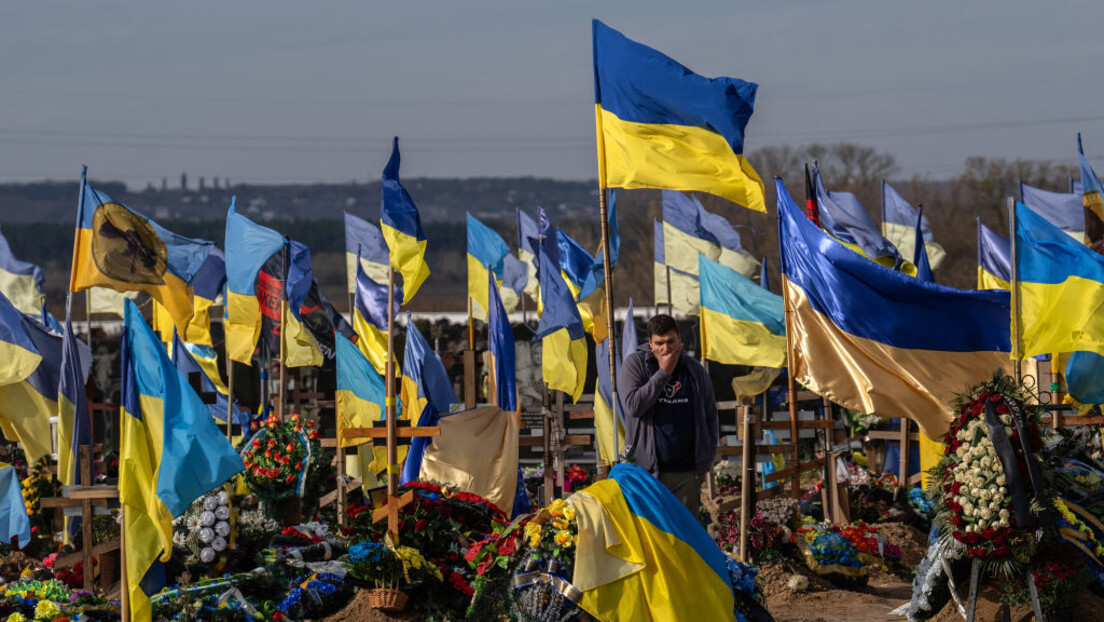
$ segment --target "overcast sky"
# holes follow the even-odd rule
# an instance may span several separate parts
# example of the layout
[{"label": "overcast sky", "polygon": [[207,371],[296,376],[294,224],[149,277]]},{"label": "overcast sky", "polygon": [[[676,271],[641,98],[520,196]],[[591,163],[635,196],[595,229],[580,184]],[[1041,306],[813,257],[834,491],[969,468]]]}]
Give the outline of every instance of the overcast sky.
[{"label": "overcast sky", "polygon": [[166,178],[175,187],[181,174],[263,183],[363,181],[378,179],[394,133],[403,140],[403,176],[447,177],[532,175],[577,180],[596,178],[590,19],[596,17],[636,40],[657,48],[701,74],[734,76],[761,84],[755,113],[748,127],[746,146],[853,141],[895,154],[903,175],[952,176],[970,155],[1058,160],[1076,165],[1075,134],[1080,130],[1097,171],[1104,169],[1104,1],[1061,2],[953,1],[772,2],[740,0],[667,1],[369,0],[217,2],[49,2],[6,2],[0,15],[0,181],[77,178],[82,163],[94,177],[140,186]]}]

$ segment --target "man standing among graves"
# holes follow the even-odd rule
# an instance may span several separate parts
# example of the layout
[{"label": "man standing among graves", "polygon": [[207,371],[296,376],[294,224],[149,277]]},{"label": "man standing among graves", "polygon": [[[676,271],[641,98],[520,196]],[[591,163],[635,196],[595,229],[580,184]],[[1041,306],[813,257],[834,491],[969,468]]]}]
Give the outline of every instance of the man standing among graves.
[{"label": "man standing among graves", "polygon": [[683,346],[675,320],[670,315],[660,314],[648,321],[648,342],[624,360],[619,376],[619,385],[626,423],[626,451],[638,465],[655,475],[696,517],[701,503],[701,486],[704,476],[712,466],[719,439],[718,415],[710,378],[698,361],[682,355]]}]

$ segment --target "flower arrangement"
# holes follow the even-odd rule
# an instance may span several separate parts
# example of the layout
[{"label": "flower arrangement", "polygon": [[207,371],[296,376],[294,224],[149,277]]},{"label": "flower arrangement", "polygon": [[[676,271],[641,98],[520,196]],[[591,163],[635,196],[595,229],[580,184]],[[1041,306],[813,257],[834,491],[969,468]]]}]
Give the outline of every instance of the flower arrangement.
[{"label": "flower arrangement", "polygon": [[724,460],[719,462],[713,467],[714,485],[718,495],[728,495],[739,494],[740,488],[741,468],[739,464],[728,460]]},{"label": "flower arrangement", "polygon": [[908,502],[911,508],[921,517],[930,519],[934,510],[934,505],[926,492],[922,488],[914,487],[909,490],[908,495]]},{"label": "flower arrangement", "polygon": [[[1046,491],[1030,491],[1028,459],[1046,482],[1052,479],[1048,466],[1037,453],[1042,447],[1041,428],[1037,411],[1022,406],[1025,401],[1022,389],[1008,376],[999,373],[991,379],[979,385],[958,401],[957,412],[944,438],[945,456],[933,469],[929,492],[936,504],[936,524],[947,527],[951,537],[964,546],[968,556],[982,560],[986,570],[1007,578],[1018,573],[1014,565],[1027,563],[1035,551],[1036,539],[1029,531],[1030,525],[1018,525],[1012,509],[1012,497],[1004,464],[990,435],[986,420],[987,408],[995,412],[1008,439],[1028,496],[1043,497]],[[1030,452],[1026,454],[1020,438],[1021,429],[1025,435]],[[1031,512],[1035,515],[1044,508],[1034,507]]]},{"label": "flower arrangement", "polygon": [[62,488],[60,484],[55,478],[49,467],[54,463],[49,456],[45,456],[33,464],[26,478],[21,481],[21,486],[24,503],[32,528],[32,533],[50,533],[52,529],[52,514],[41,512],[40,499],[57,496]]},{"label": "flower arrangement", "polygon": [[762,606],[765,601],[763,590],[758,578],[759,571],[758,567],[744,563],[734,557],[727,557],[726,564],[735,598],[735,617],[740,622],[747,622],[751,603]]},{"label": "flower arrangement", "polygon": [[244,458],[246,483],[250,491],[264,501],[272,502],[303,494],[312,462],[321,458],[321,448],[312,419],[302,423],[299,414],[292,414],[286,421],[282,421],[273,414],[262,422],[254,422],[250,427],[256,432],[247,442]]},{"label": "flower arrangement", "polygon": [[[748,527],[748,545],[752,558],[758,561],[780,560],[786,557],[784,549],[790,540],[791,530],[765,517],[762,512],[758,511],[753,515]],[[738,554],[741,517],[739,511],[734,511],[721,516],[716,524],[714,539],[724,552],[731,554]]]},{"label": "flower arrangement", "polygon": [[[1085,589],[1093,579],[1086,569],[1085,559],[1069,544],[1058,542],[1047,546],[1033,561],[1031,569],[1041,608],[1044,612],[1052,612],[1071,607],[1070,595],[1075,594]],[[1000,583],[1001,599],[1013,606],[1031,606],[1030,593],[1023,576],[1017,576]]]},{"label": "flower arrangement", "polygon": [[394,552],[385,544],[381,542],[361,542],[350,547],[347,556],[349,574],[355,578],[378,587],[396,587],[401,574],[402,564]]},{"label": "flower arrangement", "polygon": [[564,477],[565,481],[563,487],[565,494],[575,490],[579,490],[588,486],[593,483],[594,472],[577,465],[571,465],[565,472]]},{"label": "flower arrangement", "polygon": [[841,573],[849,577],[859,576],[853,571],[862,569],[864,564],[859,551],[851,541],[843,535],[838,527],[815,527],[811,528],[799,528],[798,543],[804,543],[807,565],[819,574]]},{"label": "flower arrangement", "polygon": [[883,562],[895,563],[901,561],[902,553],[900,547],[888,541],[884,536],[879,533],[877,527],[858,521],[840,529],[840,535],[850,542],[859,551],[862,561],[869,563],[876,563],[880,565]]},{"label": "flower arrangement", "polygon": [[296,619],[308,619],[314,617],[322,617],[332,610],[339,601],[335,596],[341,593],[344,588],[344,580],[337,575],[326,573],[311,573],[308,577],[287,593],[276,606],[272,619],[281,620],[285,618]]},{"label": "flower arrangement", "polygon": [[212,565],[228,550],[232,530],[231,519],[230,496],[226,490],[220,489],[215,492],[203,496],[192,503],[182,516],[173,521],[174,527],[173,539],[174,545],[187,550],[189,555],[185,563]]}]

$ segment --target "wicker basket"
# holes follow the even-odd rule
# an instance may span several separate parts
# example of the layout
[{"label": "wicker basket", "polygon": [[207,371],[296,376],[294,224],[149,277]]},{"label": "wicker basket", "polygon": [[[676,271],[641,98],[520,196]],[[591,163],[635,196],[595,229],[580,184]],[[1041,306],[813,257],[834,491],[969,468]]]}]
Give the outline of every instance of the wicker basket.
[{"label": "wicker basket", "polygon": [[402,611],[408,602],[409,596],[400,590],[387,588],[376,588],[367,590],[368,603],[371,608],[387,611]]}]

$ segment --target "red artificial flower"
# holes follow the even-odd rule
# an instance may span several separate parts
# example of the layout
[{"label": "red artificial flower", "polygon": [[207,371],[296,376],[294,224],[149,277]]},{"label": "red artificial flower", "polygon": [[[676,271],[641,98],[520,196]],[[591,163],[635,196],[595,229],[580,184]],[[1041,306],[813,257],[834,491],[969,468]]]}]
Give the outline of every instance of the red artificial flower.
[{"label": "red artificial flower", "polygon": [[415,523],[414,528],[415,532],[421,532],[425,530],[428,524],[425,519],[418,519]]},{"label": "red artificial flower", "polygon": [[298,422],[300,419],[300,417],[298,413],[293,413],[290,417],[290,421],[294,422]]},{"label": "red artificial flower", "polygon": [[466,552],[464,557],[467,562],[473,563],[478,556],[483,547],[486,542],[480,541],[481,542],[474,543]]},{"label": "red artificial flower", "polygon": [[307,420],[306,422],[306,426],[309,428],[313,428],[315,425],[315,421],[313,420]]},{"label": "red artificial flower", "polygon": [[317,431],[312,429],[309,433],[309,439],[313,440],[317,438]]},{"label": "red artificial flower", "polygon": [[275,447],[276,443],[275,439],[270,438],[267,443],[267,446],[271,448],[271,447]]},{"label": "red artificial flower", "polygon": [[285,450],[289,453],[291,453],[295,451],[295,446],[290,442],[285,446]]},{"label": "red artificial flower", "polygon": [[499,544],[497,549],[499,555],[503,555],[510,556],[516,549],[517,532],[515,532],[508,537]]},{"label": "red artificial flower", "polygon": [[296,477],[296,475],[294,474],[290,474],[285,478],[285,482],[290,483],[294,481]]}]

